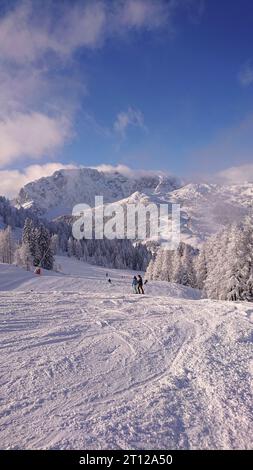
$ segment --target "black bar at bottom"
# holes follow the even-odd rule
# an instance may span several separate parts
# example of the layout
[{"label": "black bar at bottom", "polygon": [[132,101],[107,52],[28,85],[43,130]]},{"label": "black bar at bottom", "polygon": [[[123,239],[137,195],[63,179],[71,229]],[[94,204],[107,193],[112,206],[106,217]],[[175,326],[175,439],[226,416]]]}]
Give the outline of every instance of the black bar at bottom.
[{"label": "black bar at bottom", "polygon": [[58,467],[67,468],[75,467],[84,468],[97,466],[101,468],[115,468],[123,465],[127,468],[133,465],[144,466],[154,465],[158,467],[167,468],[186,468],[191,467],[196,468],[200,468],[206,465],[213,467],[223,465],[239,466],[244,469],[250,468],[253,462],[252,456],[252,451],[237,450],[231,451],[187,451],[181,450],[177,451],[161,450],[144,451],[102,450],[96,451],[88,450],[77,450],[73,451],[69,450],[30,451],[24,450],[8,450],[4,451],[0,451],[0,462],[1,468],[7,468],[7,465],[18,468],[22,466],[26,468],[45,468],[49,465],[57,465]]}]

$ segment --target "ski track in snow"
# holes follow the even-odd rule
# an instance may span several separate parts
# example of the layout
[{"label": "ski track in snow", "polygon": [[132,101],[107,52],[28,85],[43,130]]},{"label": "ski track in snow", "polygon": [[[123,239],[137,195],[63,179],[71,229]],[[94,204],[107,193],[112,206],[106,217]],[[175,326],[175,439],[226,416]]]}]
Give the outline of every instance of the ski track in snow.
[{"label": "ski track in snow", "polygon": [[12,290],[1,292],[0,305],[0,347],[1,351],[0,380],[0,448],[5,449],[80,449],[120,448],[129,449],[231,449],[252,447],[252,398],[251,381],[253,368],[252,341],[253,308],[248,304],[181,298],[189,296],[197,298],[198,294],[184,288],[177,290],[162,283],[154,283],[147,287],[147,296],[130,294],[131,273],[108,270],[114,286],[109,286],[105,278],[105,269],[85,266],[61,259],[65,269],[74,270],[71,275],[44,276],[39,279],[25,273],[23,281],[15,283],[11,273]]}]

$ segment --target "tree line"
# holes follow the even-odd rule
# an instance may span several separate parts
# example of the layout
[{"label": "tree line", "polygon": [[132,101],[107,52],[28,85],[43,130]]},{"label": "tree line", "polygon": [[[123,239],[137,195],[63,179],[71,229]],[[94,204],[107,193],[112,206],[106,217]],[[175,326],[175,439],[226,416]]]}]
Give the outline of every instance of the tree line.
[{"label": "tree line", "polygon": [[61,222],[60,225],[55,224],[56,230],[52,233],[52,226],[46,227],[43,222],[27,218],[25,221],[20,241],[16,232],[9,226],[5,229],[0,231],[0,262],[12,264],[13,263],[28,270],[32,267],[40,267],[50,270],[54,269],[55,265],[55,255],[60,254],[67,255],[89,263],[111,268],[140,270],[141,271],[146,270],[148,264],[151,258],[151,254],[145,245],[137,244],[133,245],[131,241],[126,239],[120,240],[109,240],[105,238],[101,240],[75,240],[71,234],[71,227]]},{"label": "tree line", "polygon": [[146,272],[146,277],[152,280],[159,280],[178,283],[187,286],[203,290],[205,296],[212,299],[236,301],[242,300],[253,301],[253,218],[248,216],[241,223],[229,225],[224,228],[218,233],[210,237],[203,245],[200,250],[193,249],[189,244],[181,243],[176,251],[168,251],[161,249],[157,252],[150,262]]}]

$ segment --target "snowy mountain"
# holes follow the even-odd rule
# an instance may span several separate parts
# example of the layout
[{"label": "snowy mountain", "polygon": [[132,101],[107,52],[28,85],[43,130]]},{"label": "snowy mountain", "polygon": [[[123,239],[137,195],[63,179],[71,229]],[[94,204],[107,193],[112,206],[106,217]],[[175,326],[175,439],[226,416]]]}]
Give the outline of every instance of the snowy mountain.
[{"label": "snowy mountain", "polygon": [[252,211],[253,191],[253,183],[248,183],[235,185],[201,184],[195,184],[191,183],[180,188],[174,191],[170,194],[170,201],[181,205],[183,235],[182,238],[184,242],[188,242],[196,247],[203,242],[206,238],[213,234],[218,232],[223,226],[239,221],[246,215]]},{"label": "snowy mountain", "polygon": [[35,211],[45,215],[49,218],[70,214],[74,205],[80,203],[86,203],[94,207],[94,197],[103,195],[105,203],[113,202],[127,197],[137,191],[150,195],[163,192],[166,193],[180,187],[180,182],[174,177],[155,174],[144,176],[129,177],[118,172],[104,172],[89,168],[80,168],[82,169],[64,170],[59,170],[49,177],[39,179],[26,185],[20,192],[16,202],[18,206],[27,207],[33,207]]},{"label": "snowy mountain", "polygon": [[45,216],[49,219],[71,214],[74,205],[80,203],[87,203],[93,207],[95,195],[103,195],[105,203],[115,202],[126,203],[135,203],[139,202],[150,203],[178,203],[181,207],[181,221],[182,241],[198,246],[210,235],[216,233],[221,227],[232,222],[236,222],[252,210],[253,188],[253,183],[249,183],[234,185],[203,184],[191,183],[186,185],[176,177],[156,174],[129,176],[116,172],[105,172],[87,168],[72,170],[61,170],[56,172],[51,176],[29,183],[21,190],[15,203],[17,207],[30,208],[38,214]]}]

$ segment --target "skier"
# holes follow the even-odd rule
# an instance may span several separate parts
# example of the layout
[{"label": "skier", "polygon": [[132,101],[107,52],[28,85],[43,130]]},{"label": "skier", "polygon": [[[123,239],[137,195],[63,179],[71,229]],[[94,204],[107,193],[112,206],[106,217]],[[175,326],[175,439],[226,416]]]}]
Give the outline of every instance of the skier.
[{"label": "skier", "polygon": [[134,276],[132,282],[133,292],[136,294],[138,294],[138,281],[136,276]]},{"label": "skier", "polygon": [[140,294],[144,294],[143,285],[143,280],[141,275],[138,275],[138,281],[137,279],[138,285],[138,293]]},{"label": "skier", "polygon": [[109,277],[108,282],[111,286],[112,282],[110,278]]}]

